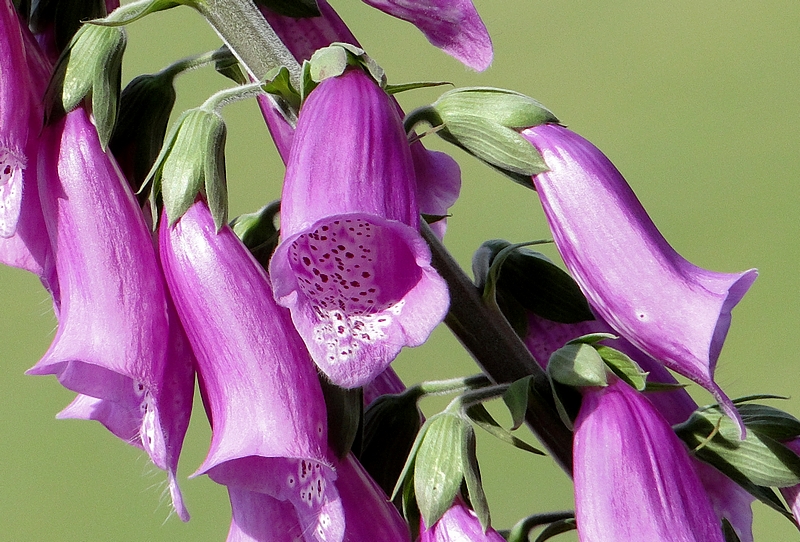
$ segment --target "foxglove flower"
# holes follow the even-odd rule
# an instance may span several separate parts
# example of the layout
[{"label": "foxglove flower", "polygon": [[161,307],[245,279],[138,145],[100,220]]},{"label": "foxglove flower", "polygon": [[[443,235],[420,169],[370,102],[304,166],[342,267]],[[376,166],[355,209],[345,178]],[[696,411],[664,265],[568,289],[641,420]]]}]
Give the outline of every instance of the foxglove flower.
[{"label": "foxglove flower", "polygon": [[41,375],[55,374],[63,386],[80,394],[61,416],[97,419],[122,438],[144,448],[158,466],[168,469],[175,508],[182,519],[189,519],[174,479],[178,456],[189,419],[193,389],[193,370],[187,358],[167,349],[171,332],[165,291],[153,244],[141,211],[113,159],[101,150],[96,130],[85,111],[79,108],[43,131],[38,167],[39,189],[60,288],[59,324],[55,339],[46,354],[27,374]]},{"label": "foxglove flower", "polygon": [[691,464],[687,450],[668,424],[645,398],[622,381],[613,378],[605,388],[584,388],[581,407],[575,425],[573,470],[574,474],[576,514],[580,542],[626,541],[671,542],[724,542],[721,527],[706,493]]},{"label": "foxglove flower", "polygon": [[306,100],[298,122],[284,183],[281,207],[281,241],[269,265],[277,302],[289,308],[295,325],[320,369],[335,383],[348,388],[365,384],[386,368],[403,346],[418,346],[447,313],[448,297],[445,283],[430,265],[430,251],[418,232],[419,217],[414,171],[406,137],[394,106],[385,93],[363,71],[355,69],[322,81]]},{"label": "foxglove flower", "polygon": [[678,254],[661,235],[624,179],[610,161],[593,145],[578,135],[557,125],[543,125],[525,130],[521,133],[540,151],[550,171],[532,177],[560,254],[594,309],[611,327],[637,347],[663,364],[707,388],[722,405],[728,415],[739,422],[742,435],[745,429],[732,403],[713,380],[714,369],[731,321],[731,311],[744,295],[757,276],[756,270],[733,274],[711,272],[693,265]]},{"label": "foxglove flower", "polygon": [[[359,43],[339,16],[325,0],[317,0],[321,16],[299,19],[277,15],[266,8],[261,8],[262,13],[298,62],[309,60],[315,51],[338,41],[360,47]],[[436,217],[444,217],[459,196],[461,184],[460,168],[455,160],[445,153],[426,149],[418,139],[410,145],[417,184],[417,199],[420,213]],[[268,96],[262,94],[258,99],[263,114],[281,157],[286,162],[289,157],[294,131],[276,109]],[[446,228],[446,219],[442,218],[431,224],[431,229],[442,239]],[[399,115],[404,117],[403,111],[392,96]]]},{"label": "foxglove flower", "polygon": [[453,504],[432,527],[427,528],[421,519],[420,536],[418,542],[444,542],[459,541],[482,542],[504,542],[504,538],[491,527],[485,533],[476,514],[458,497]]},{"label": "foxglove flower", "polygon": [[249,498],[243,491],[262,493],[280,501],[288,501],[293,505],[307,540],[341,541],[344,527],[343,513],[334,482],[336,476],[326,450],[327,434],[325,405],[315,368],[302,342],[293,329],[287,312],[274,303],[268,277],[227,225],[218,234],[206,202],[199,200],[171,227],[165,217],[160,221],[159,248],[167,282],[196,358],[201,389],[212,426],[212,439],[209,453],[196,474],[206,474],[212,479],[233,489],[234,497]]},{"label": "foxglove flower", "polygon": [[[742,542],[753,542],[752,527],[753,517],[751,507],[754,497],[726,476],[711,466],[693,457],[692,464],[704,487],[718,519],[726,518],[733,526]],[[612,329],[600,319],[571,324],[557,323],[529,313],[528,322],[528,333],[524,339],[525,344],[544,370],[551,355],[569,341],[588,334],[603,333],[613,333]],[[678,388],[671,390],[644,394],[646,398],[670,425],[675,425],[686,421],[698,406],[685,389]],[[621,337],[613,340],[606,340],[602,343],[618,350],[630,357],[647,373],[647,381],[671,384],[678,383],[663,366]]]}]

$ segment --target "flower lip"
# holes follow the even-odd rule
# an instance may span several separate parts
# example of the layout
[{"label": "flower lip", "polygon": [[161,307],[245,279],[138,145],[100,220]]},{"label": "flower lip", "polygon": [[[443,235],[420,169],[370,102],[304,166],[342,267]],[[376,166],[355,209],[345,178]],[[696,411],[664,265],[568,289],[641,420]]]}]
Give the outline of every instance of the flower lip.
[{"label": "flower lip", "polygon": [[697,267],[680,256],[664,239],[620,173],[600,151],[584,138],[560,126],[543,125],[522,131],[524,135],[542,154],[550,170],[532,178],[549,223],[559,252],[595,311],[614,329],[638,348],[670,368],[706,387],[723,406],[727,414],[739,422],[742,436],[745,428],[730,400],[713,380],[714,368],[730,324],[731,311],[757,277],[757,271],[753,269],[740,273],[717,273]]}]

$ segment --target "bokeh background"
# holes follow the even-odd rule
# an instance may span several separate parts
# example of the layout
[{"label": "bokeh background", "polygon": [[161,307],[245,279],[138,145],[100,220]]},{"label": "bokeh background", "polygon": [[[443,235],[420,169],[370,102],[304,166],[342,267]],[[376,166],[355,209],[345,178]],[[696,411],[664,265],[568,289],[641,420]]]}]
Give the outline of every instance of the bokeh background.
[{"label": "bokeh background", "polygon": [[[564,2],[551,0],[475,0],[495,43],[495,61],[485,73],[473,73],[431,46],[411,25],[390,18],[355,0],[331,0],[369,52],[386,69],[391,83],[442,79],[460,86],[499,86],[532,95],[552,109],[565,123],[600,146],[622,171],[667,239],[690,261],[710,269],[735,272],[758,266],[761,276],[734,312],[733,325],[717,369],[717,379],[732,397],[755,393],[772,393],[792,397],[778,405],[799,416],[797,339],[800,328],[799,228],[800,122],[800,4],[794,1],[709,0]],[[119,541],[225,540],[230,514],[226,491],[206,478],[187,479],[205,457],[210,433],[201,409],[196,410],[180,466],[183,490],[193,518],[187,525],[170,515],[163,474],[148,463],[145,453],[121,443],[95,422],[57,421],[53,416],[73,398],[54,379],[22,375],[47,350],[56,326],[48,297],[35,278],[16,269],[0,268],[2,370],[0,394],[0,540]],[[514,184],[432,136],[430,146],[451,151],[463,167],[463,195],[452,211],[446,244],[466,268],[476,247],[487,238],[503,238],[516,242],[550,237],[535,194]],[[506,528],[528,513],[573,508],[571,483],[547,458],[532,456],[479,434],[479,456],[496,528]],[[228,106],[223,113],[230,126],[227,153],[232,216],[251,211],[279,196],[283,170],[253,100]],[[178,58],[218,47],[219,39],[192,9],[178,8],[130,25],[123,80],[159,69]],[[438,328],[427,345],[401,354],[394,367],[407,382],[472,374],[476,366],[444,327]],[[187,74],[178,80],[179,110],[195,106],[228,82],[207,69]],[[756,503],[755,533],[758,541],[800,540],[793,525]],[[434,100],[443,89],[411,91],[399,97],[406,110]],[[430,415],[444,404],[431,401],[422,404]],[[698,400],[708,403],[709,397],[698,390]]]}]

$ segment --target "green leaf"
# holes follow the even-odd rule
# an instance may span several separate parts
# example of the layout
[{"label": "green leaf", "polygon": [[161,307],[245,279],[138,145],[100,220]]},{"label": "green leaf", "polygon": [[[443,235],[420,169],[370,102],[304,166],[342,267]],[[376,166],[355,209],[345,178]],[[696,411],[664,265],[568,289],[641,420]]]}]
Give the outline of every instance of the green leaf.
[{"label": "green leaf", "polygon": [[581,344],[594,345],[603,340],[612,339],[617,339],[618,337],[612,334],[608,333],[593,333],[584,335],[571,340],[566,344]]},{"label": "green leaf", "polygon": [[[738,482],[743,479],[756,486],[786,487],[800,484],[800,459],[796,454],[780,443],[754,429],[748,431],[745,439],[740,441],[738,437],[739,432],[735,422],[721,413],[718,407],[697,410],[686,422],[675,426],[675,432],[694,452],[698,458],[712,465],[731,478]],[[718,428],[712,439],[707,438]]]},{"label": "green leaf", "polygon": [[418,432],[396,484],[392,491],[390,498],[392,501],[402,490],[405,494],[405,484],[410,483],[413,487],[414,483],[414,477],[416,458],[420,448],[430,426],[430,419],[424,423],[422,427]]},{"label": "green leaf", "polygon": [[473,422],[500,440],[517,448],[537,455],[546,455],[544,452],[532,446],[515,436],[509,431],[502,427],[491,415],[482,404],[471,405],[465,412]]},{"label": "green leaf", "polygon": [[613,348],[601,345],[596,345],[595,349],[606,364],[617,376],[638,391],[644,391],[646,387],[648,372],[644,371],[634,360],[622,352]]},{"label": "green leaf", "polygon": [[468,426],[465,420],[451,413],[443,412],[431,418],[428,422],[428,429],[416,454],[414,470],[414,488],[419,508],[426,525],[433,525],[451,506],[464,478],[463,467],[463,446],[464,432]]},{"label": "green leaf", "polygon": [[87,23],[98,26],[117,27],[126,25],[139,20],[149,14],[170,9],[182,5],[192,5],[195,3],[191,0],[153,0],[147,3],[134,2],[120,6],[105,18],[93,19]]},{"label": "green leaf", "polygon": [[568,386],[584,387],[589,386],[607,386],[607,376],[605,363],[596,350],[592,345],[583,343],[577,344],[568,344],[554,352],[548,362],[547,371],[553,380]]},{"label": "green leaf", "polygon": [[525,420],[527,409],[532,376],[527,376],[510,384],[508,390],[504,393],[502,398],[510,412],[513,421],[512,430],[519,428]]},{"label": "green leaf", "polygon": [[343,74],[348,64],[348,53],[344,48],[337,46],[329,46],[320,49],[314,52],[310,60],[310,75],[312,80],[317,83],[329,78],[338,76]]},{"label": "green leaf", "polygon": [[739,404],[737,407],[747,428],[760,434],[781,442],[788,441],[800,436],[800,420],[788,413],[770,406],[757,404]]},{"label": "green leaf", "polygon": [[463,473],[470,502],[485,532],[491,524],[490,513],[485,493],[482,485],[481,476],[476,453],[476,442],[474,430],[471,425],[466,424],[463,434],[462,447]]},{"label": "green leaf", "polygon": [[276,95],[282,98],[292,107],[294,111],[299,111],[301,103],[300,95],[296,89],[292,86],[290,73],[286,67],[279,67],[272,70],[267,74],[265,83],[263,86],[263,90],[268,93]]}]

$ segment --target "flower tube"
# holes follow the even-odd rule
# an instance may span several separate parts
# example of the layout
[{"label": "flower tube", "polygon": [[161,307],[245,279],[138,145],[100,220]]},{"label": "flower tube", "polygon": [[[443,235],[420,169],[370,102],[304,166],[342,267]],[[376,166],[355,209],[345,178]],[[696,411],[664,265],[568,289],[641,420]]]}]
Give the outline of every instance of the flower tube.
[{"label": "flower tube", "polygon": [[281,203],[281,241],[269,265],[277,302],[291,309],[292,319],[317,365],[335,384],[352,388],[370,381],[388,366],[403,346],[419,346],[446,314],[448,301],[447,286],[430,265],[430,251],[418,232],[419,217],[414,171],[405,134],[392,101],[362,70],[352,69],[337,77],[326,79],[308,97],[301,112],[287,168]]},{"label": "flower tube", "polygon": [[39,375],[55,374],[61,384],[80,395],[60,416],[97,419],[122,439],[146,449],[157,466],[168,470],[175,507],[181,519],[188,520],[175,480],[175,471],[192,404],[193,374],[190,360],[168,348],[171,332],[166,294],[152,241],[141,211],[112,158],[101,150],[96,130],[85,111],[79,108],[43,131],[38,167],[39,192],[53,251],[60,294],[57,337],[43,357],[27,374]]},{"label": "flower tube", "polygon": [[458,541],[483,542],[502,542],[506,540],[490,526],[485,533],[479,520],[474,512],[459,498],[456,498],[453,504],[435,524],[429,528],[424,525],[424,521],[420,518],[420,533],[419,542],[443,542]]},{"label": "flower tube", "polygon": [[735,274],[711,272],[693,265],[678,254],[661,235],[624,179],[613,165],[597,148],[580,136],[560,126],[548,124],[524,130],[522,134],[540,151],[550,171],[532,177],[561,256],[595,311],[615,330],[648,355],[708,389],[721,404],[728,415],[739,422],[742,435],[745,429],[730,400],[713,380],[714,369],[731,321],[731,311],[747,291],[757,276],[755,269]]},{"label": "flower tube", "polygon": [[293,505],[307,540],[341,541],[345,522],[334,482],[336,475],[327,452],[327,432],[325,403],[313,363],[293,328],[287,312],[275,304],[267,276],[228,226],[224,226],[218,234],[206,202],[199,200],[171,227],[164,217],[161,222],[159,248],[167,282],[196,358],[201,390],[212,427],[212,440],[208,455],[196,474],[207,474],[211,479],[232,489],[234,497],[250,498],[241,491],[261,493]]},{"label": "flower tube", "polygon": [[721,527],[706,493],[690,462],[688,452],[668,424],[647,400],[632,388],[615,377],[606,388],[584,388],[583,400],[575,425],[574,454],[574,472],[576,515],[580,542],[625,541],[672,542],[724,542]]}]

